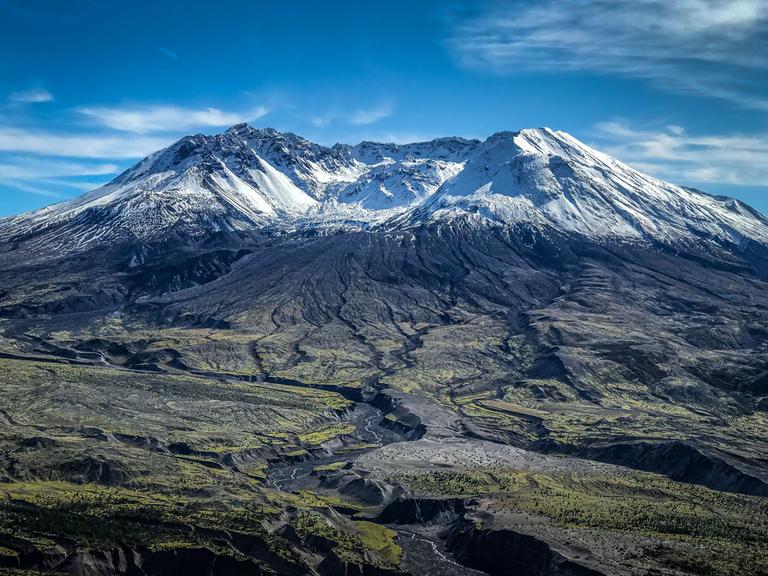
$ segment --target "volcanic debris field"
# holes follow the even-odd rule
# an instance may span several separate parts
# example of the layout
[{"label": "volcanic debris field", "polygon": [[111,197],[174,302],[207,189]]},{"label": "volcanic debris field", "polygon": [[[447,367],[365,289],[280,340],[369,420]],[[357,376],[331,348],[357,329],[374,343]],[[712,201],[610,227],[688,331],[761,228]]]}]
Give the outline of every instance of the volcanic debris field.
[{"label": "volcanic debris field", "polygon": [[[152,261],[126,274],[110,269],[112,260],[67,257],[57,263],[55,291],[49,265],[20,263],[4,274],[0,360],[0,563],[6,573],[165,574],[182,570],[192,574],[765,574],[768,569],[768,516],[765,465],[765,411],[753,397],[764,387],[750,367],[767,354],[762,334],[766,295],[761,282],[737,304],[723,303],[719,317],[700,312],[714,302],[695,262],[672,278],[663,268],[664,254],[645,270],[630,251],[618,267],[601,265],[601,255],[582,257],[560,283],[539,270],[521,295],[518,281],[494,295],[474,291],[470,274],[448,291],[423,279],[384,283],[360,251],[381,249],[389,240],[346,239],[341,256],[304,239],[265,240],[237,237],[236,250],[249,250],[231,270],[213,282],[147,295],[145,287],[159,281]],[[273,268],[266,255],[298,247],[313,253],[315,264],[294,260],[292,267]],[[199,264],[200,253],[192,249],[174,270],[179,278]],[[674,300],[642,297],[684,281]],[[287,291],[269,275],[305,275]],[[456,265],[481,256],[463,250],[445,257]],[[497,282],[508,282],[508,268],[484,269]],[[708,381],[705,368],[715,363],[723,372]],[[743,384],[723,386],[728,371]],[[631,281],[633,299],[619,297]],[[653,305],[655,313],[638,315],[637,309]],[[703,384],[686,384],[693,373]]]}]

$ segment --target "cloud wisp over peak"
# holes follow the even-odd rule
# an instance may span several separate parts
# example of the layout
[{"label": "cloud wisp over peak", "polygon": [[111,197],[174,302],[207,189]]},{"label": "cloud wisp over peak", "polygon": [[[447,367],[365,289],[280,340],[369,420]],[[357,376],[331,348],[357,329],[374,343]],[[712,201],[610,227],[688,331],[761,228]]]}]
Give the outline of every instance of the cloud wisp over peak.
[{"label": "cloud wisp over peak", "polygon": [[101,125],[116,130],[141,134],[156,132],[182,131],[191,129],[230,126],[239,122],[256,120],[268,114],[268,107],[258,106],[245,111],[227,112],[214,107],[198,108],[188,108],[166,105],[159,106],[121,107],[83,107],[79,109],[80,113]]},{"label": "cloud wisp over peak", "polygon": [[598,148],[640,170],[669,181],[681,184],[696,185],[730,184],[740,186],[764,186],[768,179],[768,135],[731,133],[719,134],[690,134],[682,127],[674,125],[653,129],[638,129],[623,121],[610,121],[597,124],[593,133]]},{"label": "cloud wisp over peak", "polygon": [[768,57],[768,0],[575,0],[567,4],[554,0],[544,0],[536,3],[511,2],[497,5],[470,18],[455,21],[448,44],[460,64],[468,68],[483,69],[503,74],[525,71],[613,74],[645,80],[668,91],[698,94],[725,100],[742,107],[768,111]]},{"label": "cloud wisp over peak", "polygon": [[310,122],[316,127],[322,128],[337,122],[354,126],[365,126],[373,124],[387,118],[391,117],[394,111],[392,105],[386,103],[368,107],[355,109],[349,112],[331,112],[321,115],[313,117]]}]

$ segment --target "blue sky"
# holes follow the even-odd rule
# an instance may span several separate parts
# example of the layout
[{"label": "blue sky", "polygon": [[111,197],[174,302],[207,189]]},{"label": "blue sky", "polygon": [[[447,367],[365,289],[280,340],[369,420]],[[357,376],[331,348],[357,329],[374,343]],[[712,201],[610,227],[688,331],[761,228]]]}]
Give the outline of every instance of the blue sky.
[{"label": "blue sky", "polygon": [[452,135],[483,138],[497,131],[542,126],[563,130],[639,168],[670,181],[737,197],[768,213],[768,0],[607,0],[471,1],[392,0],[385,2],[295,0],[291,2],[197,1],[0,0],[0,217],[76,196],[105,182],[143,156],[191,132],[215,133],[239,121],[291,131],[325,144],[373,139],[403,142]]}]

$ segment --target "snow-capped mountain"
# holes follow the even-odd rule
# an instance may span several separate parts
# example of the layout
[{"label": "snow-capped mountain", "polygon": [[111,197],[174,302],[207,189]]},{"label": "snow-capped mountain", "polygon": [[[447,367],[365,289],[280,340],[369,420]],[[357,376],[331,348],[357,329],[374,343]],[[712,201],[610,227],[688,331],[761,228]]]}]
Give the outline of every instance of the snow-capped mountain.
[{"label": "snow-capped mountain", "polygon": [[606,238],[633,241],[653,240],[669,242],[709,239],[740,244],[745,238],[768,243],[768,219],[736,199],[719,198],[650,177],[582,143],[567,133],[543,128],[496,133],[477,147],[456,176],[447,181],[417,212],[417,218],[444,219],[471,213],[502,223],[523,223],[554,228],[592,238]]},{"label": "snow-capped mountain", "polygon": [[107,185],[74,200],[0,221],[0,240],[66,250],[79,249],[107,241],[152,239],[172,231],[196,236],[217,230],[324,228],[385,224],[389,228],[462,218],[501,224],[525,224],[543,229],[550,228],[595,239],[634,242],[653,240],[667,243],[709,241],[739,244],[748,239],[768,244],[768,220],[737,200],[719,198],[655,179],[589,147],[567,134],[546,128],[497,133],[483,141],[449,138],[403,145],[366,142],[356,145],[320,146],[294,134],[240,124],[216,136],[188,136],[136,164]]}]

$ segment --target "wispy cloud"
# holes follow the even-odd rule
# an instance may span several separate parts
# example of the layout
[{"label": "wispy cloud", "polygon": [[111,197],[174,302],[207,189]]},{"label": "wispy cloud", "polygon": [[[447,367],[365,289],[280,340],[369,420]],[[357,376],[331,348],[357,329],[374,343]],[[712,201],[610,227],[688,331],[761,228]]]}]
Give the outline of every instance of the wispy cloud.
[{"label": "wispy cloud", "polygon": [[62,193],[60,190],[43,185],[43,186],[25,181],[16,181],[10,180],[4,182],[4,185],[28,193],[49,198],[63,200],[71,197],[70,195]]},{"label": "wispy cloud", "polygon": [[329,113],[322,115],[316,116],[310,119],[311,124],[316,127],[321,128],[329,125],[339,116],[334,113]]},{"label": "wispy cloud", "polygon": [[735,134],[690,134],[682,127],[674,125],[655,129],[637,129],[622,121],[612,121],[598,124],[595,129],[594,136],[598,148],[641,170],[666,180],[689,185],[724,184],[752,186],[765,186],[768,182],[768,134],[756,135]]},{"label": "wispy cloud", "polygon": [[375,107],[355,110],[349,116],[349,123],[353,125],[367,125],[372,124],[380,120],[388,117],[392,115],[392,107],[386,103]]},{"label": "wispy cloud", "polygon": [[[4,158],[0,164],[0,181],[6,186],[37,195],[53,198],[66,198],[84,191],[91,190],[103,184],[103,181],[94,180],[93,177],[111,177],[121,170],[118,165],[111,163],[74,162],[52,158],[26,157],[11,156]],[[88,177],[87,181],[83,181],[83,177]]]},{"label": "wispy cloud", "polygon": [[42,162],[39,158],[21,157],[4,158],[0,165],[0,178],[5,179],[40,178],[45,178],[75,176],[96,176],[114,174],[119,171],[119,167],[112,163],[92,163],[72,162],[48,159]]},{"label": "wispy cloud", "polygon": [[575,0],[565,5],[558,0],[543,0],[537,3],[507,2],[469,18],[456,21],[448,44],[461,65],[504,73],[524,71],[582,71],[607,74],[615,74],[647,80],[667,90],[694,93],[727,100],[743,107],[768,110],[768,73],[768,0]]},{"label": "wispy cloud", "polygon": [[126,135],[76,134],[78,133],[61,134],[44,131],[0,127],[0,151],[60,157],[83,158],[131,159],[145,156],[172,143],[174,138]]},{"label": "wispy cloud", "polygon": [[325,114],[313,117],[310,121],[314,126],[321,128],[336,122],[351,125],[360,126],[373,124],[385,118],[392,116],[393,112],[393,107],[389,104],[382,104],[372,107],[355,109],[350,112],[329,112]]},{"label": "wispy cloud", "polygon": [[169,58],[173,60],[178,60],[180,57],[177,53],[171,50],[164,47],[158,47],[158,51]]},{"label": "wispy cloud", "polygon": [[54,100],[54,96],[47,90],[43,89],[35,89],[30,90],[14,92],[9,95],[9,99],[11,102],[22,103],[37,103],[50,102]]},{"label": "wispy cloud", "polygon": [[206,108],[198,109],[173,106],[144,106],[131,108],[111,107],[88,107],[80,108],[79,112],[98,123],[111,129],[142,134],[154,132],[175,132],[204,127],[219,127],[228,126],[245,121],[253,121],[266,115],[269,111],[265,106],[259,106],[248,110],[233,112],[228,112],[215,108]]}]

